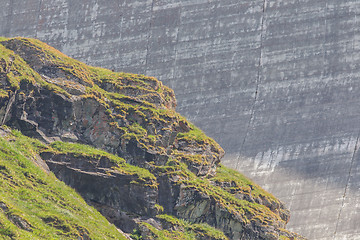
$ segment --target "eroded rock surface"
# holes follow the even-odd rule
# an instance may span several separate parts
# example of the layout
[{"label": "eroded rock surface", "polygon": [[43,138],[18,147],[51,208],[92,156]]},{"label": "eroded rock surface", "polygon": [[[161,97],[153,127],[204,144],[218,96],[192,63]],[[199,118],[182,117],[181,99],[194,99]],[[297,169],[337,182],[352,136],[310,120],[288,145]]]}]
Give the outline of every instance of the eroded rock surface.
[{"label": "eroded rock surface", "polygon": [[[120,229],[130,234],[135,228],[136,234],[148,240],[165,233],[172,237],[168,224],[185,229],[186,233],[201,239],[198,228],[208,228],[213,230],[205,230],[204,237],[220,239],[290,239],[302,237],[284,230],[289,218],[289,213],[280,201],[241,175],[218,164],[224,153],[220,146],[175,111],[176,102],[173,92],[154,78],[138,75],[113,72],[109,70],[87,66],[64,55],[40,41],[30,39],[17,38],[3,40],[0,45],[2,54],[0,78],[1,85],[0,104],[1,108],[0,117],[4,124],[18,129],[27,136],[37,138],[46,143],[47,147],[39,147],[38,152],[58,178],[77,190],[87,202],[95,207]],[[175,222],[178,217],[186,222]]]}]

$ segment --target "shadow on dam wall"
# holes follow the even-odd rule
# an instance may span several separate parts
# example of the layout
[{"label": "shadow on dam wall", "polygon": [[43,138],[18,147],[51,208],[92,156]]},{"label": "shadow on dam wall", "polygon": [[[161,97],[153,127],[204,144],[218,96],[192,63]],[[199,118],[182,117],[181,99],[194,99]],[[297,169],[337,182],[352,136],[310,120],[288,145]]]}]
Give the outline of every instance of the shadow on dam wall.
[{"label": "shadow on dam wall", "polygon": [[121,71],[140,73],[155,76],[174,89],[178,100],[178,110],[220,143],[227,152],[224,163],[241,171],[285,202],[292,212],[289,228],[312,239],[356,239],[360,235],[359,220],[360,188],[358,141],[360,126],[360,1],[348,0],[147,0],[140,1],[124,0],[56,0],[52,1],[32,0],[3,0],[0,12],[0,35],[35,37],[84,62]]},{"label": "shadow on dam wall", "polygon": [[238,169],[242,172],[247,172],[249,176],[267,190],[282,200],[291,211],[291,216],[288,228],[294,231],[300,232],[311,239],[355,239],[358,235],[354,232],[358,227],[359,218],[358,214],[359,208],[357,203],[360,196],[359,190],[360,184],[360,155],[357,144],[357,137],[350,137],[333,141],[324,141],[319,144],[298,144],[283,146],[258,154],[252,158],[228,153],[224,160],[225,164]]}]

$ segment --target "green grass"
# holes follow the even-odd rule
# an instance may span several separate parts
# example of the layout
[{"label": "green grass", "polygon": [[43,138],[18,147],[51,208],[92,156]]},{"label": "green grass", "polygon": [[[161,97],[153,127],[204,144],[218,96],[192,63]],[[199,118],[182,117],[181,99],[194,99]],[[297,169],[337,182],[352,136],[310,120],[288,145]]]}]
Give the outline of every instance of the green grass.
[{"label": "green grass", "polygon": [[120,173],[129,175],[133,175],[137,177],[137,180],[134,181],[138,183],[156,188],[157,186],[156,177],[146,169],[131,165],[126,163],[124,159],[117,156],[95,148],[87,145],[80,144],[74,143],[70,143],[62,142],[58,141],[51,144],[49,148],[44,149],[43,151],[50,152],[57,154],[70,154],[76,157],[80,156],[82,157],[86,157],[94,159],[106,158],[110,160],[110,161],[114,163],[113,169]]},{"label": "green grass", "polygon": [[254,183],[254,182],[237,171],[234,170],[226,167],[222,165],[219,165],[215,177],[211,178],[211,182],[212,181],[219,183],[232,183],[232,187],[225,188],[228,192],[235,193],[239,191],[240,192],[244,194],[250,194],[251,191],[251,196],[256,198],[258,197],[263,198],[267,198],[269,202],[277,202],[279,205],[279,201],[271,194],[262,189],[261,187]]},{"label": "green grass", "polygon": [[0,89],[0,98],[8,98],[9,94],[8,91],[4,90],[5,89]]},{"label": "green grass", "polygon": [[[81,62],[71,58],[39,40],[26,38],[15,38],[13,39],[4,39],[4,41],[20,41],[22,45],[35,51],[39,60],[46,64],[53,65],[62,70],[66,73],[68,78],[75,78],[88,87],[96,87],[96,85],[101,86],[106,83],[112,85],[117,92],[122,92],[122,89],[131,88],[138,90],[141,94],[139,95],[155,94],[162,98],[164,102],[168,101],[175,101],[174,97],[169,99],[169,96],[174,96],[173,90],[166,87],[154,77],[148,77],[143,75],[119,72],[114,72],[110,70],[102,68],[89,66]],[[141,95],[137,97],[141,100]]]},{"label": "green grass", "polygon": [[191,232],[189,233],[195,234],[197,240],[199,237],[208,238],[210,237],[214,239],[224,240],[228,239],[224,234],[223,232],[210,226],[209,225],[204,223],[200,224],[197,224],[191,223],[185,220],[179,219],[173,216],[167,215],[158,215],[157,217],[175,226],[181,227],[187,232]]},{"label": "green grass", "polygon": [[[13,41],[21,47],[31,51],[36,64],[40,64],[55,66],[66,74],[63,82],[70,81],[77,86],[82,85],[86,92],[78,97],[85,99],[90,98],[95,100],[103,107],[112,129],[117,130],[122,145],[133,139],[142,149],[169,156],[169,161],[163,166],[147,162],[149,170],[127,164],[124,159],[86,145],[60,142],[55,142],[47,147],[38,141],[22,136],[19,132],[13,131],[8,140],[1,138],[0,171],[0,194],[0,201],[4,202],[11,208],[11,212],[31,223],[33,231],[29,232],[16,227],[9,219],[9,213],[0,213],[0,234],[9,238],[22,239],[73,239],[85,232],[89,232],[93,239],[101,239],[112,238],[118,234],[110,224],[93,209],[87,206],[76,193],[57,180],[52,174],[47,175],[30,161],[42,152],[85,157],[91,160],[106,158],[114,164],[112,170],[137,177],[136,183],[158,188],[156,176],[167,175],[176,179],[175,184],[183,185],[186,189],[206,195],[224,211],[237,216],[243,224],[249,224],[255,221],[264,225],[271,225],[281,220],[278,213],[273,212],[266,206],[236,198],[236,193],[247,194],[274,204],[281,205],[277,199],[237,172],[222,166],[218,167],[216,176],[199,178],[188,169],[190,165],[208,165],[222,155],[223,151],[219,145],[174,110],[175,99],[173,91],[154,78],[142,75],[114,72],[110,70],[90,66],[70,58],[53,48],[37,40],[20,38],[10,39],[0,38],[1,41]],[[7,77],[7,88],[1,89],[0,98],[7,98],[10,92],[27,95],[32,94],[28,91],[20,89],[23,83],[38,86],[51,92],[73,98],[60,83],[46,82],[32,67],[33,61],[25,62],[27,56],[19,55],[0,44],[0,69],[5,69]],[[202,231],[209,235],[213,230],[209,226],[192,224],[163,215],[162,220],[173,221],[187,231],[181,232],[155,229],[150,225],[142,224],[152,232],[154,239],[195,239]],[[164,146],[164,134],[168,134],[177,133],[174,145]],[[186,147],[204,150],[196,155],[188,151]],[[176,149],[176,144],[186,145],[184,149]],[[156,204],[156,208],[161,213],[162,207]],[[104,227],[96,228],[97,223]],[[219,240],[224,235],[219,234]],[[156,101],[161,98],[160,104]],[[158,99],[152,102],[152,98]]]},{"label": "green grass", "polygon": [[263,225],[270,225],[275,222],[282,221],[279,215],[275,214],[268,208],[263,205],[245,200],[239,199],[230,193],[219,187],[211,185],[211,183],[206,179],[194,178],[194,179],[182,181],[186,189],[193,190],[197,191],[208,196],[213,200],[223,209],[232,214],[240,216],[241,222],[245,224],[248,224],[254,221],[259,222]]},{"label": "green grass", "polygon": [[179,140],[186,140],[190,141],[193,140],[199,142],[204,142],[210,138],[204,134],[200,129],[191,124],[190,131],[183,133],[185,132],[179,132],[177,136]]},{"label": "green grass", "polygon": [[[263,225],[270,225],[275,222],[281,222],[283,221],[280,216],[273,212],[266,206],[253,202],[236,198],[235,195],[223,188],[212,184],[213,178],[209,179],[203,178],[202,179],[198,177],[188,169],[187,165],[177,159],[171,159],[163,166],[156,166],[156,170],[158,175],[164,174],[170,176],[178,176],[177,184],[182,185],[186,189],[193,190],[210,197],[218,206],[232,214],[240,216],[241,222],[244,224],[248,224],[254,221]],[[186,209],[191,206],[185,206]]]},{"label": "green grass", "polygon": [[[219,153],[223,151],[219,144],[209,137],[201,130],[191,123],[188,122],[188,123],[190,127],[190,131],[186,132],[180,132],[176,135],[178,140],[182,140],[187,142],[192,143],[196,142],[196,144],[201,145],[199,146],[206,144],[211,146],[213,151]],[[184,120],[182,120],[186,122],[188,121]],[[183,116],[182,119],[184,119]]]},{"label": "green grass", "polygon": [[[168,229],[160,230],[149,224],[144,222],[139,223],[141,226],[149,230],[151,234],[147,239],[151,239],[168,240],[172,239],[181,240],[206,239],[226,240],[228,239],[223,232],[212,227],[206,224],[196,224],[168,215],[156,215],[162,222],[167,222],[166,226],[167,224],[172,226]],[[138,235],[138,239],[142,239],[139,237],[140,233],[138,231],[134,237],[134,238],[135,240]]]},{"label": "green grass", "polygon": [[[0,210],[0,237],[6,239],[76,239],[86,233],[91,239],[125,239],[104,217],[93,208],[88,206],[82,198],[72,189],[56,179],[53,174],[47,174],[34,163],[31,159],[35,158],[39,148],[45,148],[44,145],[37,141],[23,136],[15,131],[4,138],[0,137],[0,202],[5,203],[10,210],[6,212]],[[11,220],[11,216],[16,216],[20,218],[31,226],[31,231],[24,230],[16,226]]]},{"label": "green grass", "polygon": [[65,90],[53,84],[47,82],[42,79],[40,75],[36,72],[19,56],[12,51],[6,48],[0,44],[0,64],[3,69],[6,69],[7,79],[10,89],[14,91],[20,89],[20,83],[23,82],[34,85],[35,84],[39,84],[43,87],[51,91],[61,93],[67,96],[70,96]]},{"label": "green grass", "polygon": [[147,239],[152,240],[192,240],[196,239],[196,235],[194,232],[188,231],[181,231],[161,230],[157,229],[150,224],[143,222],[139,224],[146,228],[150,231],[150,236],[147,236]]},{"label": "green grass", "polygon": [[[178,140],[183,140],[187,141],[191,144],[206,145],[210,144],[215,149],[221,149],[215,141],[208,137],[200,130],[191,124],[187,123],[186,119],[178,114],[168,105],[176,102],[173,91],[165,86],[155,78],[142,75],[118,72],[114,72],[110,70],[97,67],[92,67],[71,58],[38,40],[25,38],[16,38],[12,39],[7,39],[3,44],[7,46],[11,43],[19,45],[21,49],[25,49],[34,55],[28,63],[19,55],[0,44],[0,55],[4,60],[5,64],[11,66],[10,62],[11,56],[16,58],[8,74],[8,81],[12,91],[18,90],[21,82],[26,81],[31,84],[38,84],[52,92],[59,93],[70,98],[71,96],[67,91],[67,86],[57,85],[51,82],[47,82],[36,72],[31,67],[32,61],[54,66],[66,73],[67,78],[62,82],[77,81],[85,86],[86,93],[80,96],[83,98],[92,98],[98,102],[107,109],[106,112],[112,120],[110,124],[120,130],[124,133],[122,137],[125,140],[136,139],[143,148],[163,153],[165,152],[161,144],[157,144],[161,139],[164,129],[155,129],[155,131],[147,132],[148,126],[166,126],[171,132],[181,121],[191,126],[191,130],[186,133],[179,133]],[[161,98],[163,102],[160,106],[150,102],[151,96],[156,96]],[[7,97],[6,92],[1,92],[2,97]],[[130,94],[134,90],[136,94]],[[29,57],[23,56],[26,60]],[[104,89],[110,89],[108,92]]]}]

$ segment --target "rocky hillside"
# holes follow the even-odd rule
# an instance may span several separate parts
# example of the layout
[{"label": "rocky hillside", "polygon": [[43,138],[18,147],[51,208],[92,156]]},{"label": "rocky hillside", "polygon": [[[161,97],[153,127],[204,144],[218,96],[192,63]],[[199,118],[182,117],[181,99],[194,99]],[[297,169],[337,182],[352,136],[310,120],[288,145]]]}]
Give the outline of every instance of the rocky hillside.
[{"label": "rocky hillside", "polygon": [[284,229],[289,219],[289,213],[280,201],[240,174],[221,165],[220,160],[224,153],[221,147],[175,111],[176,102],[173,91],[154,78],[141,75],[114,72],[110,70],[88,66],[68,57],[38,40],[19,38],[9,39],[1,38],[0,43],[0,121],[1,127],[0,156],[0,178],[2,189],[0,193],[0,235],[10,239],[120,239],[124,238],[141,239],[303,239],[301,237]]}]

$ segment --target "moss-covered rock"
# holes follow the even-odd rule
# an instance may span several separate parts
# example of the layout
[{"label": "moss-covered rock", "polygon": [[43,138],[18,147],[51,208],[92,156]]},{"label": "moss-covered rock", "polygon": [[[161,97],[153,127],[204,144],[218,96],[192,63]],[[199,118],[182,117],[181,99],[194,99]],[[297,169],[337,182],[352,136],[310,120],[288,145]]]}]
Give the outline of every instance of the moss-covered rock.
[{"label": "moss-covered rock", "polygon": [[[41,140],[44,143],[31,149],[39,156],[39,164],[53,171],[58,178],[77,190],[87,202],[95,207],[119,228],[130,234],[134,229],[139,233],[132,236],[147,239],[154,239],[162,237],[166,239],[224,239],[225,234],[230,239],[274,239],[282,237],[301,238],[284,230],[290,214],[278,200],[238,173],[219,165],[224,152],[219,145],[175,111],[176,102],[173,91],[154,78],[141,75],[114,72],[106,69],[92,67],[70,58],[38,40],[21,38],[5,39],[0,40],[0,123],[8,125],[19,130],[27,136]],[[44,221],[55,225],[62,221],[58,216],[48,215]],[[223,234],[211,235],[210,228],[217,228]],[[32,225],[31,221],[20,221],[25,229]],[[210,232],[205,234],[207,228]]]},{"label": "moss-covered rock", "polygon": [[41,159],[38,154],[39,149],[48,148],[38,141],[21,135],[21,133],[0,127],[0,183],[1,187],[0,196],[0,239],[42,239],[126,239],[126,237],[119,232],[114,225],[110,224],[100,213],[93,208],[87,205],[80,195],[62,182],[57,180],[55,176],[47,172],[47,169],[40,164]]}]

